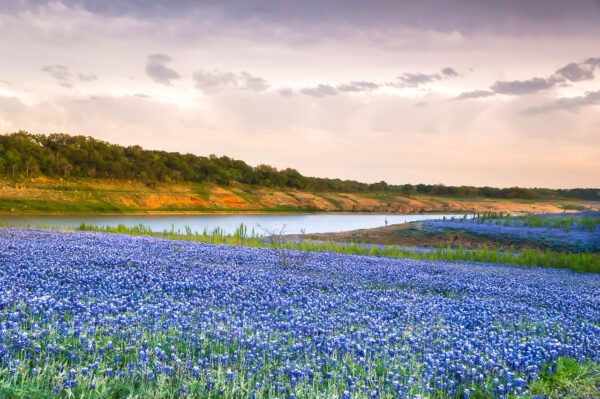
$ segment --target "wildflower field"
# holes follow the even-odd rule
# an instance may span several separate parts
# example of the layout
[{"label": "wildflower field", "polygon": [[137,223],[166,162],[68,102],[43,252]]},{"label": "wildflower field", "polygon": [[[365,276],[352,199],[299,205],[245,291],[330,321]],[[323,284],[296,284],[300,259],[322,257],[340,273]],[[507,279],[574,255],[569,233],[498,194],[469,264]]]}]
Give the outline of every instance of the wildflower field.
[{"label": "wildflower field", "polygon": [[5,227],[0,229],[0,397],[31,398],[168,398],[183,397],[242,398],[466,398],[598,397],[600,386],[600,274],[581,273],[565,270],[463,261],[421,260],[375,256],[359,256],[323,251],[302,252],[290,249],[287,256],[304,260],[282,264],[278,249],[169,240],[145,236]]},{"label": "wildflower field", "polygon": [[501,239],[507,239],[519,242],[528,242],[549,248],[572,252],[600,252],[600,212],[580,212],[578,213],[531,215],[512,216],[500,214],[484,214],[469,218],[464,217],[439,220],[430,220],[422,222],[425,229],[455,229],[467,231],[480,236]]}]

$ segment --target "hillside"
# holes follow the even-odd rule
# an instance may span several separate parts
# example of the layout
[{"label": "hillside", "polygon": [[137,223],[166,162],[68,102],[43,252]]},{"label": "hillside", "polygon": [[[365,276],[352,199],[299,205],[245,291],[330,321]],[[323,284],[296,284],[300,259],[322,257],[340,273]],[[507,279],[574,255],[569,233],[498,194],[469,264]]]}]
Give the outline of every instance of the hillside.
[{"label": "hillside", "polygon": [[[415,184],[390,185],[384,181],[369,184],[357,181],[304,176],[294,169],[288,168],[280,170],[268,165],[250,166],[243,161],[224,156],[203,156],[145,149],[137,145],[126,147],[83,136],[72,136],[64,134],[36,135],[21,131],[16,133],[0,135],[0,179],[16,183],[38,178],[73,180],[94,180],[98,179],[124,181],[131,181],[148,186],[160,184],[203,183],[226,187],[251,186],[255,190],[322,193],[336,193],[337,199],[325,199],[336,207],[345,209],[346,205],[337,205],[336,201],[344,201],[344,196],[339,194],[350,193],[377,197],[402,196],[406,197],[423,196],[439,196],[453,198],[540,199],[571,198],[589,201],[600,201],[600,189],[553,189],[512,187],[506,188]],[[305,200],[301,198],[294,201],[284,199],[285,206],[311,206],[310,202],[321,202],[317,199]],[[350,198],[348,206],[355,205]],[[370,207],[382,205],[373,203]],[[316,208],[322,207],[315,203]]]},{"label": "hillside", "polygon": [[240,184],[225,186],[208,183],[161,183],[150,185],[139,182],[102,179],[88,179],[68,180],[37,178],[19,182],[0,182],[0,213],[162,213],[171,212],[192,213],[215,212],[369,212],[392,213],[459,212],[561,212],[567,210],[600,209],[600,204],[573,199],[553,200],[527,200],[454,198],[418,195],[410,197],[392,193],[340,193],[274,189]]}]

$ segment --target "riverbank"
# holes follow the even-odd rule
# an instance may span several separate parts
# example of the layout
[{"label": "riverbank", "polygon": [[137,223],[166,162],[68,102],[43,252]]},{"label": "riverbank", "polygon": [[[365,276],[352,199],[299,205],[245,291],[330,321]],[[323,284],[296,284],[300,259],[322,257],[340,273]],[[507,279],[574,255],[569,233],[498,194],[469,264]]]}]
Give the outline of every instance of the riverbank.
[{"label": "riverbank", "polygon": [[21,182],[0,182],[0,213],[5,214],[214,214],[241,213],[378,213],[401,214],[426,213],[468,213],[499,212],[522,213],[552,213],[570,210],[600,210],[600,204],[570,199],[532,200],[469,198],[455,198],[428,196],[406,196],[384,193],[318,193],[260,188],[244,185],[221,186],[203,183],[185,183],[148,185],[138,182],[95,179],[62,181],[39,178]]},{"label": "riverbank", "polygon": [[[424,225],[431,222],[411,222],[380,227],[339,232],[308,234],[297,234],[285,235],[287,239],[302,240],[313,240],[321,242],[354,243],[362,243],[376,245],[387,245],[405,247],[443,247],[456,249],[461,248],[468,250],[476,250],[484,248],[494,248],[501,252],[508,251],[539,250],[561,250],[569,252],[569,248],[559,248],[550,241],[541,240],[519,239],[509,234],[500,234],[493,236],[479,234],[462,228],[438,228],[434,229]],[[594,248],[590,250],[598,255]]]}]

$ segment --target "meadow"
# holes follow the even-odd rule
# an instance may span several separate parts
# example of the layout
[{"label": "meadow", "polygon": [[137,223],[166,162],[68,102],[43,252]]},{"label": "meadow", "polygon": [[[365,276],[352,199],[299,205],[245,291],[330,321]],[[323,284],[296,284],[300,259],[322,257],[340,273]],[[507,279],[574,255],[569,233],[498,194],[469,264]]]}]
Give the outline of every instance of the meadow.
[{"label": "meadow", "polygon": [[572,252],[600,252],[600,212],[581,212],[577,213],[530,215],[521,215],[513,216],[501,214],[481,214],[469,219],[465,217],[426,221],[422,223],[425,229],[457,229],[469,232],[484,237],[528,242],[550,248],[564,250]]},{"label": "meadow", "polygon": [[[31,398],[77,397],[96,398],[252,397],[257,398],[495,398],[596,397],[600,383],[600,275],[547,268],[522,267],[466,261],[420,260],[379,256],[355,256],[333,251],[286,251],[288,259],[284,262],[280,247],[225,245],[133,235],[4,227],[0,233],[0,397]],[[229,240],[241,240],[245,233],[241,231]]]}]

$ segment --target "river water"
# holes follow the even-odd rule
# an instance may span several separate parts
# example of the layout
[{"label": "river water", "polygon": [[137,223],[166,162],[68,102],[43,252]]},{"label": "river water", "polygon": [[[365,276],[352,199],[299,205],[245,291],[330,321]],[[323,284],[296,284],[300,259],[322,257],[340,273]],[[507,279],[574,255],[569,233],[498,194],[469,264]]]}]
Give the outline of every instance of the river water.
[{"label": "river water", "polygon": [[206,228],[209,232],[218,227],[227,233],[233,233],[242,223],[246,225],[249,233],[254,229],[255,233],[275,232],[279,233],[283,228],[285,234],[337,232],[358,229],[380,227],[389,224],[395,224],[421,220],[455,216],[460,215],[424,214],[396,215],[372,214],[230,214],[208,215],[201,215],[39,215],[0,215],[0,222],[5,224],[28,225],[34,227],[38,225],[45,225],[65,227],[75,227],[85,223],[89,225],[108,226],[115,226],[122,224],[130,227],[141,224],[150,228],[154,231],[159,231],[175,229],[184,232],[187,225],[194,232],[202,233]]}]

